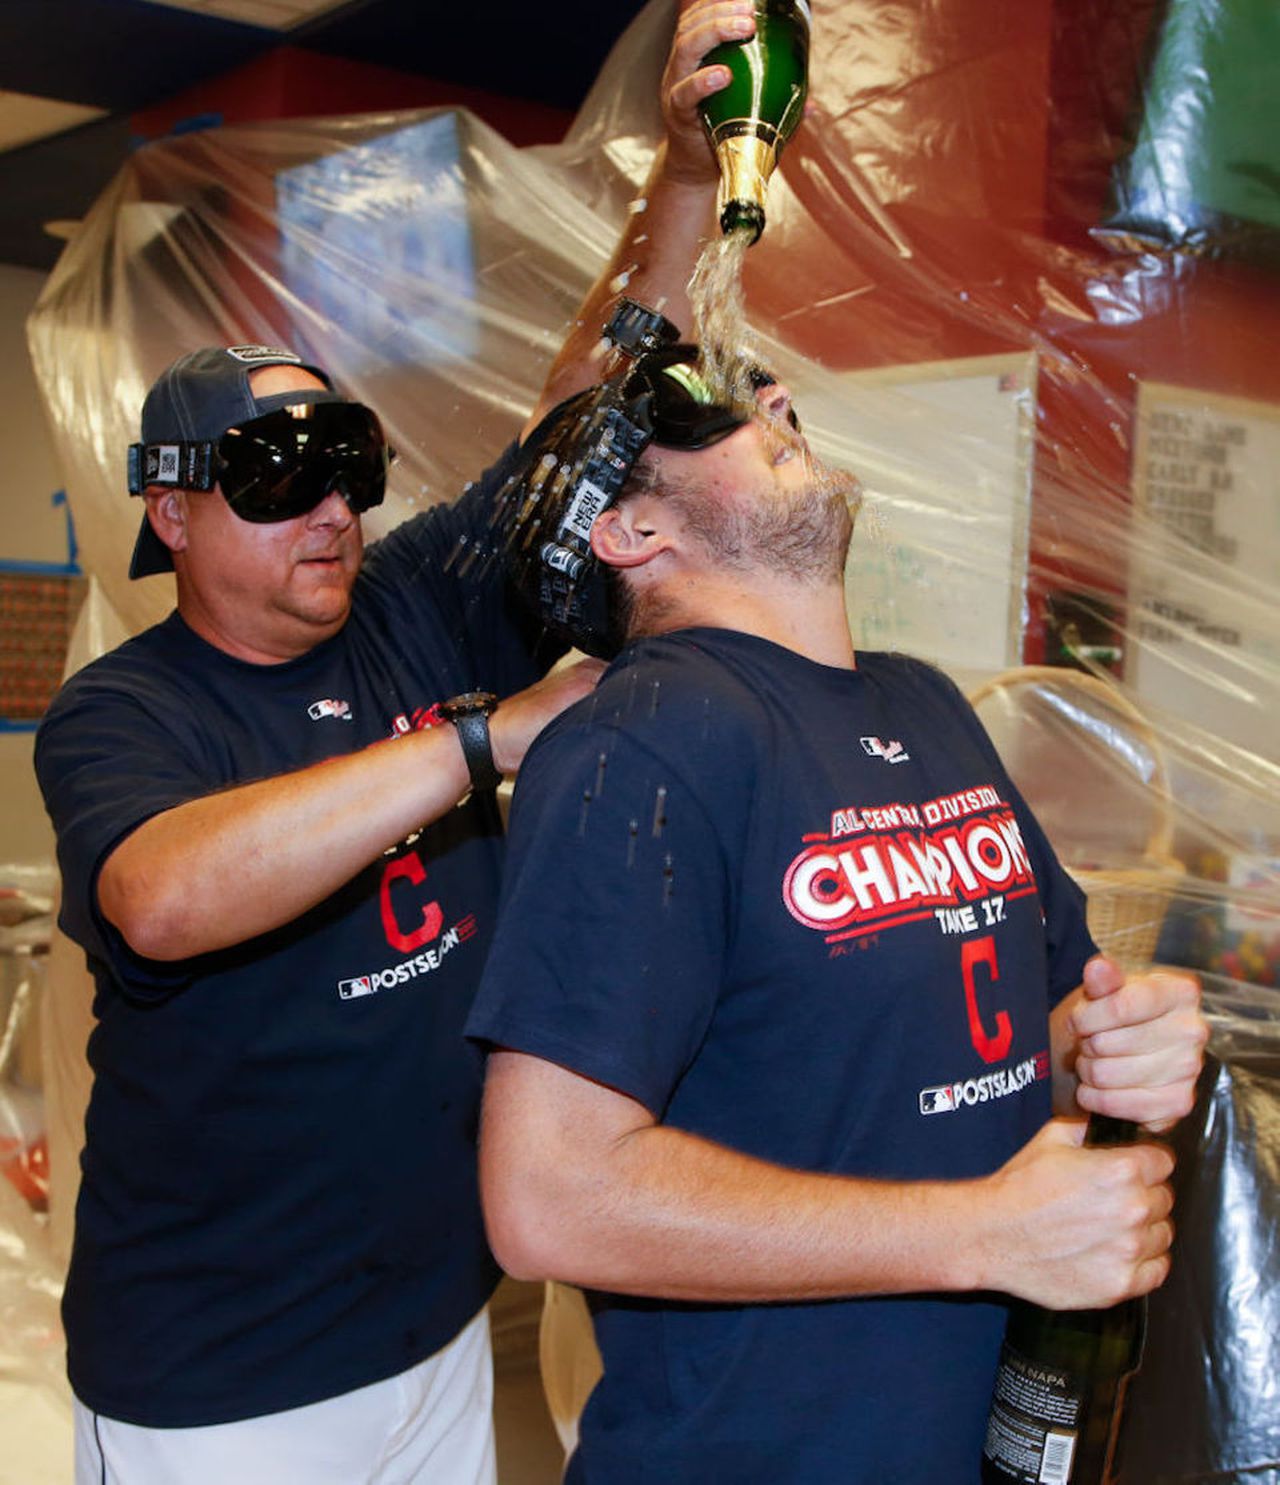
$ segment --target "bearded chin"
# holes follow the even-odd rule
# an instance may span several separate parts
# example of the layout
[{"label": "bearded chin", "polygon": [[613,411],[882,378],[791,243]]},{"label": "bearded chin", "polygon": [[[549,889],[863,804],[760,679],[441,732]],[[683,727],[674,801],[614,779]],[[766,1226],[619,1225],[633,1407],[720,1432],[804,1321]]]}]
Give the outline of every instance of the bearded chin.
[{"label": "bearded chin", "polygon": [[803,488],[748,514],[749,534],[744,544],[757,564],[797,582],[819,585],[841,582],[861,496],[857,480],[848,472],[812,462],[812,477]]},{"label": "bearded chin", "polygon": [[726,502],[692,479],[677,488],[668,487],[666,495],[679,510],[687,530],[701,545],[714,564],[733,570],[760,569],[810,586],[842,582],[847,553],[861,496],[857,479],[847,471],[822,465],[806,448],[807,479],[801,485]]}]

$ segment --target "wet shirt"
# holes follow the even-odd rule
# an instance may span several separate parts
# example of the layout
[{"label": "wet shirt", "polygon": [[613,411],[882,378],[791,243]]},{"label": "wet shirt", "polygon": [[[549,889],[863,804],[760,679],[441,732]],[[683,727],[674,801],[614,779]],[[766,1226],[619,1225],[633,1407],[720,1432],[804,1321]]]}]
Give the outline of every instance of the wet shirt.
[{"label": "wet shirt", "polygon": [[[134,955],[95,907],[95,876],[114,845],[150,816],[199,796],[380,743],[392,748],[435,701],[478,686],[506,694],[531,682],[541,668],[495,567],[465,573],[454,558],[484,528],[492,477],[457,502],[414,517],[368,550],[344,630],[300,659],[268,667],[241,662],[204,643],[176,614],[74,676],[54,703],[37,739],[37,769],[58,836],[64,891],[60,925],[85,949],[96,983],[96,1024],[88,1048],[94,1073],[73,1255],[64,1304],[72,1387],[94,1411],[160,1428],[222,1422],[309,1403],[402,1371],[444,1345],[485,1302],[497,1275],[482,1234],[473,1165],[479,1061],[461,1031],[491,934],[500,865],[500,825],[492,796],[475,798],[393,849],[300,920],[225,951],[178,963],[151,962]],[[197,868],[186,888],[194,898],[207,889]]]},{"label": "wet shirt", "polygon": [[[641,643],[623,654],[592,697],[557,719],[529,753],[517,786],[501,922],[467,1032],[481,1042],[535,1054],[638,1099],[658,1120],[785,1166],[871,1177],[962,1178],[993,1172],[1050,1116],[1048,1010],[1078,982],[1090,952],[1081,895],[1061,869],[966,702],[939,671],[897,656],[860,654],[856,671],[827,668],[758,638],[704,628]],[[587,1405],[571,1481],[627,1482],[974,1482],[1005,1313],[983,1297],[916,1296],[757,1307],[592,1296],[605,1376]]]}]

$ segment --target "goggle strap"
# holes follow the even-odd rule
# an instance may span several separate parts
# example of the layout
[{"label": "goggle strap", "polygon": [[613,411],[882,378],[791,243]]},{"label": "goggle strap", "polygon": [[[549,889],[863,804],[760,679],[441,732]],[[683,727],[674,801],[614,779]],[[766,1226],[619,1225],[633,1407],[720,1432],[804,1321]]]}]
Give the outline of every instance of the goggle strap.
[{"label": "goggle strap", "polygon": [[652,434],[615,407],[602,407],[593,412],[582,440],[589,450],[588,456],[573,473],[573,485],[556,533],[558,543],[588,551],[590,530],[596,517],[615,502],[637,458],[650,441]]},{"label": "goggle strap", "polygon": [[217,444],[211,441],[181,442],[131,444],[128,450],[128,488],[131,495],[141,495],[150,486],[158,485],[200,490],[212,490],[216,483],[214,460]]},{"label": "goggle strap", "polygon": [[624,297],[619,303],[603,332],[603,337],[629,356],[635,358],[643,352],[651,352],[679,341],[679,328],[659,312]]}]

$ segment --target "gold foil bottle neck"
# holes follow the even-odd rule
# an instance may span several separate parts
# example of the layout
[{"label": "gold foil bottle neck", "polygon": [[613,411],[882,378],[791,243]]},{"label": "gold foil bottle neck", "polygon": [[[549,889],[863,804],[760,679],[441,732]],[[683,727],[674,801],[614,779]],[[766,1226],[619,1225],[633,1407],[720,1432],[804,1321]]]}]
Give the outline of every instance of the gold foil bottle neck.
[{"label": "gold foil bottle neck", "polygon": [[777,162],[777,145],[757,136],[742,134],[721,140],[715,148],[721,177],[718,195],[719,218],[723,231],[750,228],[757,239],[764,227],[766,186]]}]

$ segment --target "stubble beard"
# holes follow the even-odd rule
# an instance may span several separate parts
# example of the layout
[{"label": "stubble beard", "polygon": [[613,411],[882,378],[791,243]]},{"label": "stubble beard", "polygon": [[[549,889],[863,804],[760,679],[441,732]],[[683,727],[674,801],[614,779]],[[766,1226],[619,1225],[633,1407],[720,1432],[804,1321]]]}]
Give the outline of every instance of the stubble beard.
[{"label": "stubble beard", "polygon": [[[851,472],[821,463],[791,430],[769,430],[773,437],[798,440],[797,457],[805,461],[807,479],[789,490],[776,489],[727,502],[697,477],[687,477],[677,485],[657,479],[654,468],[637,465],[633,488],[658,492],[677,509],[686,528],[719,568],[745,573],[758,570],[813,589],[843,583],[845,562],[862,496],[860,483]],[[629,639],[662,632],[678,623],[682,611],[675,595],[635,589],[622,574],[615,574],[615,597],[622,626]]]},{"label": "stubble beard", "polygon": [[849,472],[823,465],[805,450],[795,456],[806,460],[807,477],[801,486],[748,497],[729,503],[707,498],[693,485],[671,495],[689,531],[701,544],[716,564],[738,571],[759,570],[804,586],[822,586],[841,581],[860,497],[858,481]]}]

